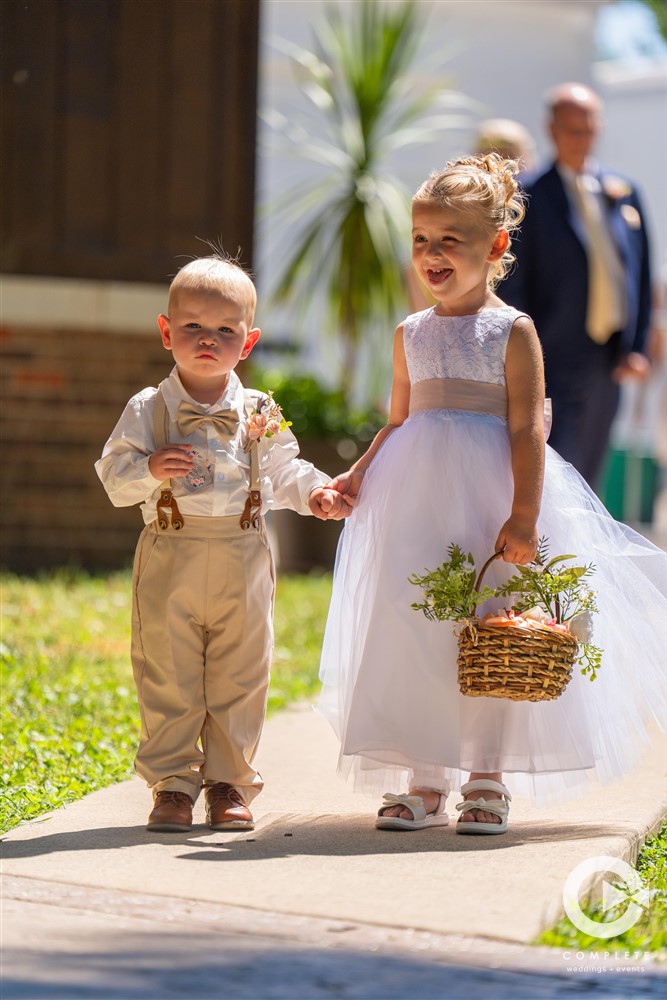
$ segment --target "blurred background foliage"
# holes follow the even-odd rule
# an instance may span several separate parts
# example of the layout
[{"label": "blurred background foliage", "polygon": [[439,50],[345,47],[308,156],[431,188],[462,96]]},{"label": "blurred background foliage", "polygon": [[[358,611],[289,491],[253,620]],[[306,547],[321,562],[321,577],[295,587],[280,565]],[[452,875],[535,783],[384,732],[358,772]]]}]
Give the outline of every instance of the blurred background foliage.
[{"label": "blurred background foliage", "polygon": [[298,440],[339,440],[348,438],[355,439],[360,443],[369,443],[386,421],[386,414],[377,408],[357,409],[348,407],[343,389],[328,389],[312,375],[289,373],[274,369],[252,371],[251,384],[262,391],[272,391],[286,418],[292,422],[292,429]]},{"label": "blurred background foliage", "polygon": [[384,372],[392,351],[384,339],[380,352],[366,349],[375,329],[391,333],[407,307],[403,261],[409,257],[410,193],[392,172],[392,156],[398,151],[428,143],[435,133],[467,123],[472,102],[450,88],[441,72],[436,85],[421,84],[415,68],[425,38],[427,8],[411,1],[390,4],[357,3],[352,13],[329,3],[307,49],[281,38],[274,44],[289,57],[302,96],[309,102],[308,112],[291,120],[277,113],[266,116],[278,153],[315,164],[316,172],[299,181],[267,210],[275,231],[293,233],[273,295],[277,303],[291,302],[303,320],[326,302],[325,315],[316,325],[340,344],[340,366],[335,380],[345,401],[372,398],[373,372],[381,365]]}]

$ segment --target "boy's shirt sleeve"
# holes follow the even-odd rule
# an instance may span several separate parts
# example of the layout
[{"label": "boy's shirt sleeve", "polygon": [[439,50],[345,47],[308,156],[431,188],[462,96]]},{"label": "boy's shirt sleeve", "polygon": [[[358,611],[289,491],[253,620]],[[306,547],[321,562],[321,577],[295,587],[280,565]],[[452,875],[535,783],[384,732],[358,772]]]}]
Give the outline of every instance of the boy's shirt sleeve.
[{"label": "boy's shirt sleeve", "polygon": [[149,472],[148,459],[155,449],[153,439],[152,418],[156,389],[145,389],[129,401],[105,446],[101,457],[95,464],[96,471],[112,503],[119,507],[133,505],[147,501],[162,483]]},{"label": "boy's shirt sleeve", "polygon": [[260,443],[261,449],[268,448],[268,459],[265,467],[260,457],[260,476],[268,474],[272,486],[273,500],[269,507],[291,509],[300,514],[310,514],[308,500],[313,489],[328,484],[332,477],[319,470],[311,463],[299,458],[299,446],[292,432],[288,428],[270,438],[264,438]]}]

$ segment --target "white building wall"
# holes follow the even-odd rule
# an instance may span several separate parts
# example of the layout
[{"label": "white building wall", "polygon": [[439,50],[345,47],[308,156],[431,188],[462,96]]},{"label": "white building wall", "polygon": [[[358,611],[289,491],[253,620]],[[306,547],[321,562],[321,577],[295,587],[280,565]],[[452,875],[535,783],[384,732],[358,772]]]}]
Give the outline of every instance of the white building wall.
[{"label": "white building wall", "polygon": [[604,100],[606,126],[599,144],[599,157],[601,161],[636,181],[641,193],[649,225],[649,233],[656,275],[667,265],[667,60],[625,67],[621,64],[601,63],[594,67],[594,85]]}]

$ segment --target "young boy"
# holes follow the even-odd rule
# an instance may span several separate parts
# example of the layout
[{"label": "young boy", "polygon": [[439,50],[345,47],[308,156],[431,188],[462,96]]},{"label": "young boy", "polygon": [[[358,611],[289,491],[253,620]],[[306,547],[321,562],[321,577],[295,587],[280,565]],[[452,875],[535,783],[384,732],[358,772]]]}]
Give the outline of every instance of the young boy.
[{"label": "young boy", "polygon": [[190,831],[193,805],[203,785],[208,825],[215,830],[253,828],[253,818],[248,806],[264,785],[253,763],[264,718],[270,666],[275,575],[263,517],[264,511],[284,506],[325,519],[342,517],[351,511],[339,493],[326,487],[331,478],[298,457],[298,445],[272,398],[244,389],[233,369],[248,356],[261,334],[253,325],[257,293],[248,275],[233,261],[213,256],[192,261],[181,269],[170,286],[168,313],[157,318],[163,344],[173,355],[176,367],[157,389],[147,387],[129,401],[95,468],[114,506],[141,505],[145,526],[136,551],[133,586],[132,659],[142,724],[135,768],[153,790],[154,806],[146,828],[161,831]]}]

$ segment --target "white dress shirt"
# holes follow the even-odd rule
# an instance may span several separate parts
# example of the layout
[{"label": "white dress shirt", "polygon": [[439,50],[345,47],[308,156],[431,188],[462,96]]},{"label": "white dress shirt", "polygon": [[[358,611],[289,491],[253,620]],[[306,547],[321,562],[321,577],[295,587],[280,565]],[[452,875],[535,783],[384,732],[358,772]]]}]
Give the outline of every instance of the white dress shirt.
[{"label": "white dress shirt", "polygon": [[[171,482],[173,494],[183,516],[220,516],[241,515],[247,499],[250,479],[250,459],[244,447],[244,388],[232,370],[226,389],[217,402],[209,406],[194,401],[184,389],[175,367],[160,385],[171,423],[171,443],[192,443],[195,465],[187,477],[174,477]],[[156,505],[161,483],[148,469],[148,459],[156,449],[153,432],[153,416],[157,389],[150,387],[141,391],[130,400],[106,444],[102,456],[95,464],[96,471],[114,506],[140,505],[145,524],[149,524],[157,518]],[[329,482],[331,478],[308,462],[298,458],[299,447],[289,428],[269,438],[265,437],[258,442],[262,512],[285,507],[303,514],[309,514],[308,499],[313,489]],[[231,440],[221,440],[210,423],[201,424],[195,432],[183,438],[176,424],[178,406],[184,400],[191,402],[205,414],[233,408],[239,416],[239,429]]]}]

